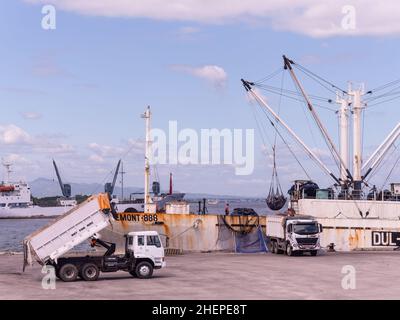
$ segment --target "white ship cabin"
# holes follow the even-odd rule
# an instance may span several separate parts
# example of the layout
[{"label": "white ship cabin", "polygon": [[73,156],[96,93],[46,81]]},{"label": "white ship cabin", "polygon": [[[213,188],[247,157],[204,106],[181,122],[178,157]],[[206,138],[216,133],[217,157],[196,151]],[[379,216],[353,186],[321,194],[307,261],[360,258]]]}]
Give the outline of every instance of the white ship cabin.
[{"label": "white ship cabin", "polygon": [[27,183],[19,182],[21,183],[10,183],[6,184],[2,183],[0,185],[0,208],[13,208],[28,207],[32,205],[31,198],[31,193],[30,188]]}]

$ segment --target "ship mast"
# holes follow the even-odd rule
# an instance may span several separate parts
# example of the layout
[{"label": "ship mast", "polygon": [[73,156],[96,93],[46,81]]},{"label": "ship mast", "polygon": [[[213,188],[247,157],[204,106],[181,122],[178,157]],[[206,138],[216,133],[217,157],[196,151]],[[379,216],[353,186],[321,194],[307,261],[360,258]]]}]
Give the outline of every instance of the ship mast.
[{"label": "ship mast", "polygon": [[359,197],[361,192],[362,186],[362,176],[361,172],[362,166],[362,111],[363,108],[362,105],[361,96],[363,93],[363,89],[361,86],[358,90],[353,90],[350,84],[348,92],[353,99],[352,107],[353,121],[353,177],[354,181],[353,188],[354,196]]},{"label": "ship mast", "polygon": [[150,167],[151,145],[151,139],[150,135],[151,125],[151,115],[150,106],[148,106],[146,111],[145,112],[142,116],[145,120],[146,139],[145,142],[145,166],[144,179],[145,177],[144,184],[144,203],[145,207],[144,208],[144,212],[149,212],[149,206],[152,202],[149,191],[150,183]]},{"label": "ship mast", "polygon": [[349,101],[342,95],[338,91],[336,102],[340,104],[340,108],[338,112],[339,124],[340,131],[339,132],[340,141],[339,150],[342,161],[340,168],[340,175],[342,183],[342,188],[347,189],[347,185],[345,182],[347,179],[347,169],[349,166]]},{"label": "ship mast", "polygon": [[2,163],[5,168],[6,172],[7,180],[5,182],[6,184],[10,183],[10,175],[12,171],[11,168],[12,164],[8,162],[4,162],[3,160],[3,163]]}]

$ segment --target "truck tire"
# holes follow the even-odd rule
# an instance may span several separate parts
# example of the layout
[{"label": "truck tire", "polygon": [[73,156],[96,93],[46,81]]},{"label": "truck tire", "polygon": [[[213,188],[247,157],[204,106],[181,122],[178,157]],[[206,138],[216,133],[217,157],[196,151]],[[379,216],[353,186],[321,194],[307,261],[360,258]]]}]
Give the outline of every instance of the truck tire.
[{"label": "truck tire", "polygon": [[284,254],[285,251],[281,249],[279,249],[279,245],[277,240],[276,243],[276,253],[279,254]]},{"label": "truck tire", "polygon": [[271,252],[272,254],[276,254],[277,252],[277,245],[276,241],[271,241]]},{"label": "truck tire", "polygon": [[293,256],[294,254],[293,250],[290,244],[288,243],[286,247],[286,254],[289,256]]},{"label": "truck tire", "polygon": [[318,252],[318,250],[311,250],[310,252],[311,256],[316,256]]},{"label": "truck tire", "polygon": [[76,280],[78,276],[78,271],[77,267],[73,264],[67,263],[69,264],[65,264],[60,268],[59,272],[59,276],[62,281],[67,282],[71,282]]},{"label": "truck tire", "polygon": [[96,281],[98,278],[100,273],[99,269],[95,264],[91,263],[88,263],[84,264],[81,270],[80,274],[83,280],[88,281]]},{"label": "truck tire", "polygon": [[138,278],[143,279],[151,278],[153,273],[153,267],[150,263],[146,261],[142,261],[137,264],[135,268],[135,273]]}]

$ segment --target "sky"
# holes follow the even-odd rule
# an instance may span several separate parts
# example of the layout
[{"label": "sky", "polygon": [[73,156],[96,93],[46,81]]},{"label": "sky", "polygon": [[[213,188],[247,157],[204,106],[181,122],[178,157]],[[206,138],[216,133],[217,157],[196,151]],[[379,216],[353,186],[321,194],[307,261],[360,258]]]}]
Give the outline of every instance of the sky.
[{"label": "sky", "polygon": [[[2,45],[0,52],[0,157],[13,164],[12,178],[31,181],[40,177],[55,179],[51,158],[56,159],[65,182],[103,182],[110,179],[110,174],[120,157],[124,160],[125,185],[143,187],[144,141],[144,121],[139,117],[150,104],[153,115],[153,127],[168,130],[168,121],[177,120],[179,129],[190,128],[198,131],[209,128],[255,129],[255,169],[251,175],[237,176],[233,165],[158,165],[157,170],[162,186],[167,187],[169,171],[174,173],[176,189],[183,192],[265,196],[269,187],[271,171],[271,142],[264,145],[263,134],[257,128],[252,107],[239,79],[258,80],[282,67],[282,53],[343,89],[349,81],[365,84],[367,91],[399,78],[399,65],[400,4],[396,1],[359,1],[217,0],[135,0],[91,0],[6,0],[0,2],[0,38]],[[279,108],[282,116],[318,155],[334,170],[334,166],[322,139],[302,103],[282,100],[268,92],[261,92],[273,108]],[[395,100],[366,110],[364,124],[364,156],[370,154],[398,122],[400,111]],[[278,138],[277,151],[278,172],[283,188],[288,189],[295,178],[304,178],[304,174],[283,143]],[[333,183],[287,136],[311,177],[324,186]],[[317,109],[333,138],[337,142],[337,115],[331,110]],[[42,26],[42,7],[50,4],[56,9],[56,29],[45,30]],[[336,96],[299,74],[301,80],[308,92],[332,99]],[[294,90],[289,74],[280,75],[267,84]],[[274,139],[274,131],[259,113],[258,120],[266,128],[270,141]],[[381,175],[377,174],[375,184],[384,183],[386,170]],[[400,179],[394,170],[392,180]],[[387,162],[388,169],[396,156]],[[330,107],[338,109],[334,102]]]}]

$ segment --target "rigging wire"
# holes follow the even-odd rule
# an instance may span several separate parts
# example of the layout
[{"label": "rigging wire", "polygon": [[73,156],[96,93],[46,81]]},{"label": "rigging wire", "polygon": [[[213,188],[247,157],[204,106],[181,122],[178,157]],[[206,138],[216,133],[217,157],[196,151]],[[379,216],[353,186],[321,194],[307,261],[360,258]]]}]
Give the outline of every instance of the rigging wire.
[{"label": "rigging wire", "polygon": [[[306,74],[310,77],[313,78],[323,86],[328,90],[336,94],[336,92],[322,84],[321,82],[324,82],[330,85],[331,87],[336,89],[340,91],[345,94],[347,94],[349,93],[345,90],[344,90],[331,82],[325,79],[320,76],[309,70],[303,66],[297,63],[294,63],[293,66],[294,66],[299,70]],[[315,79],[319,79],[321,81],[318,81]]]},{"label": "rigging wire", "polygon": [[[334,161],[335,161],[336,165],[339,169],[340,171],[340,163],[339,163],[332,146],[325,135],[324,131],[318,123],[317,119],[316,119],[314,113],[313,116],[317,123],[317,126],[331,154]],[[307,117],[306,115],[307,122],[315,145],[317,145],[316,141],[311,129],[311,126]],[[299,91],[299,89],[296,84],[296,83],[293,78],[292,80],[297,91]],[[308,108],[307,103],[304,98],[304,100],[302,101],[305,107]],[[303,110],[302,108],[303,112],[305,112],[304,108]]]},{"label": "rigging wire", "polygon": [[[257,101],[257,104],[259,108],[264,115],[275,130],[278,135],[294,158],[309,180],[312,180],[309,174],[300,161],[292,149],[290,145],[283,136],[280,132],[277,127],[269,116],[267,112],[259,103],[257,99],[248,92],[247,91],[248,99],[252,107],[253,108],[254,108],[254,104],[252,103],[253,99]],[[263,133],[263,130],[260,129],[265,127],[260,126],[260,125],[256,116],[255,115],[255,111],[254,114],[257,126],[260,132]],[[266,146],[265,141],[263,136],[261,134],[261,137],[265,146]],[[269,139],[268,135],[266,135],[268,139],[269,141]],[[271,157],[270,154],[269,157]]]},{"label": "rigging wire", "polygon": [[[329,107],[318,104],[314,102],[313,105],[313,106],[328,110],[335,113],[337,112],[337,110]],[[292,100],[304,103],[304,100],[299,98],[296,98],[292,96],[287,95],[282,93],[281,95]],[[277,92],[272,90],[266,89],[257,85],[254,86],[262,89],[268,92],[280,95],[281,94]],[[297,96],[303,96],[299,93],[296,93]]]},{"label": "rigging wire", "polygon": [[398,83],[400,83],[400,79],[396,79],[398,80],[395,80],[380,86],[369,91],[373,92],[372,93],[383,90],[394,85]]},{"label": "rigging wire", "polygon": [[278,69],[273,72],[269,75],[268,75],[265,77],[259,80],[254,82],[256,84],[260,84],[269,80],[273,78],[278,74],[279,74],[279,73],[284,71],[284,68],[283,67],[279,67]]},{"label": "rigging wire", "polygon": [[[400,160],[400,155],[399,155],[396,160],[390,171],[385,180],[383,186],[386,184],[392,174],[394,169],[396,168],[398,163]],[[383,187],[382,188],[383,190]]]},{"label": "rigging wire", "polygon": [[367,106],[368,109],[372,107],[386,103],[397,99],[400,98],[400,94],[399,96],[394,97],[390,99],[385,100],[378,103],[372,104]]},{"label": "rigging wire", "polygon": [[379,162],[378,162],[376,167],[370,175],[368,180],[367,181],[368,184],[371,180],[382,167],[386,166],[387,162],[389,162],[389,161],[394,153],[397,149],[397,147],[393,144],[392,150],[389,156],[381,158]]},{"label": "rigging wire", "polygon": [[[288,94],[294,94],[292,95],[302,96],[302,94],[297,91],[275,87],[270,85],[262,84],[256,84],[256,86],[267,90],[268,89],[272,91],[275,91],[284,92]],[[309,94],[308,96],[313,99],[331,103],[332,101],[331,99],[320,96]]]},{"label": "rigging wire", "polygon": [[384,93],[377,96],[372,96],[364,100],[368,102],[369,102],[377,100],[381,98],[384,98],[393,95],[399,94],[400,93],[399,91],[395,91],[400,89],[400,86],[398,86]]}]

